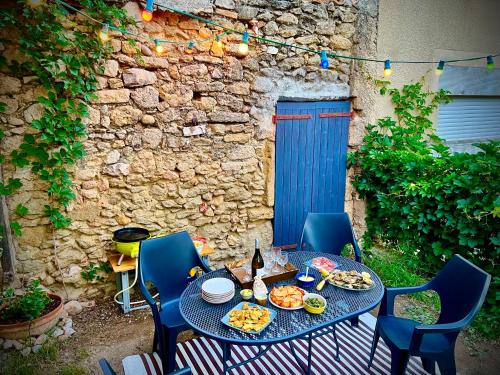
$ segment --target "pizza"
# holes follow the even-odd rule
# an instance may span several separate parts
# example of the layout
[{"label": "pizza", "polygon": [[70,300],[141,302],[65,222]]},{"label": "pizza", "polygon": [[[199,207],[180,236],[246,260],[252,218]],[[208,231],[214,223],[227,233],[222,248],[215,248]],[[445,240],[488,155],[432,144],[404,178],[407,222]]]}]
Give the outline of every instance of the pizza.
[{"label": "pizza", "polygon": [[283,286],[275,287],[271,290],[270,294],[270,298],[273,303],[281,307],[288,308],[294,308],[299,307],[303,305],[303,299],[305,292],[300,287],[289,285],[291,286]]}]

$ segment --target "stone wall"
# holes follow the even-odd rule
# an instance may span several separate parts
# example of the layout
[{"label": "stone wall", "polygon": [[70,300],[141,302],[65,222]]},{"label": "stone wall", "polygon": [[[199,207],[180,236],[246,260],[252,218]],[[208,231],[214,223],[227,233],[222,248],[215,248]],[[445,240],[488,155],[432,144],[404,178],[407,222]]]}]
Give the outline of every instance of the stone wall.
[{"label": "stone wall", "polygon": [[[99,82],[96,101],[89,106],[88,137],[84,143],[88,155],[74,168],[76,200],[67,210],[73,222],[69,228],[52,233],[45,218],[40,215],[46,198],[39,181],[33,180],[28,169],[4,169],[4,177],[15,175],[23,180],[24,186],[20,193],[7,200],[12,211],[19,202],[28,206],[32,215],[20,220],[24,226],[24,235],[15,241],[18,276],[40,276],[45,285],[57,290],[62,280],[57,267],[61,268],[72,298],[85,291],[88,296],[97,293],[99,285],[88,285],[81,279],[80,271],[92,262],[104,261],[112,247],[110,239],[113,231],[124,226],[143,226],[156,233],[186,230],[193,235],[207,236],[217,251],[211,260],[214,265],[251,250],[254,238],[259,237],[265,246],[271,245],[274,196],[274,127],[271,118],[279,97],[323,100],[344,99],[357,94],[354,107],[357,113],[352,122],[349,143],[350,148],[359,146],[366,120],[362,111],[370,91],[365,89],[364,69],[347,60],[332,59],[328,70],[319,69],[319,56],[302,51],[251,43],[249,56],[240,58],[237,52],[240,35],[222,36],[225,45],[223,53],[209,42],[196,45],[193,55],[174,45],[167,45],[164,56],[157,56],[151,44],[140,38],[134,47],[115,32],[112,41],[113,53]],[[239,30],[248,29],[250,20],[258,20],[259,34],[277,40],[304,45],[314,49],[327,49],[343,54],[359,53],[365,55],[374,52],[378,1],[360,1],[354,5],[349,1],[319,1],[215,0],[201,15]],[[8,103],[7,111],[0,119],[7,136],[2,145],[2,152],[8,152],[18,145],[24,132],[31,131],[29,123],[40,114],[41,106],[34,101],[44,92],[33,77],[16,78],[1,74],[0,100]],[[139,22],[130,30],[155,38],[186,40],[204,39],[218,31],[198,21],[172,13],[156,11],[152,23],[140,23],[140,10],[136,2],[123,5]],[[348,182],[346,193],[346,208],[359,229],[363,224],[363,206]]]}]

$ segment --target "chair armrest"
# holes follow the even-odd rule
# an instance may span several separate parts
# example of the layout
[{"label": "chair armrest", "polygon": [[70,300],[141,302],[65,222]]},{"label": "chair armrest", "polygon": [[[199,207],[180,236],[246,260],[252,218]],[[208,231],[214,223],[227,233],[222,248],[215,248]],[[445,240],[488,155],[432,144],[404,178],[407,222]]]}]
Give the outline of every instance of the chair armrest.
[{"label": "chair armrest", "polygon": [[353,247],[355,256],[355,260],[360,263],[362,263],[361,256],[361,250],[354,236],[353,241]]},{"label": "chair armrest", "polygon": [[151,294],[144,284],[144,283],[141,276],[139,282],[139,288],[141,292],[141,293],[151,307],[156,306],[156,301]]},{"label": "chair armrest", "polygon": [[455,322],[451,323],[428,325],[421,325],[414,327],[409,349],[411,353],[420,352],[421,343],[425,334],[445,334],[456,333],[460,332],[463,327],[467,324],[465,319]]},{"label": "chair armrest", "polygon": [[98,362],[103,373],[103,375],[117,375],[109,363],[105,358],[101,358]]},{"label": "chair armrest", "polygon": [[430,289],[431,286],[430,283],[427,283],[419,286],[407,287],[385,288],[384,293],[379,312],[379,315],[385,316],[394,314],[394,300],[397,295],[417,293],[423,291]]}]

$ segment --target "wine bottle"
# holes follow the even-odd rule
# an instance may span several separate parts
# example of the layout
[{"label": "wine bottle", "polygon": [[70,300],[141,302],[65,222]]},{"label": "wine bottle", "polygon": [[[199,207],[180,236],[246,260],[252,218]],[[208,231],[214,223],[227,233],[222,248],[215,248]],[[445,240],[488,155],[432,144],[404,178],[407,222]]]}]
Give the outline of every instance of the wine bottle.
[{"label": "wine bottle", "polygon": [[260,244],[258,239],[256,239],[255,242],[255,251],[254,255],[252,259],[252,279],[256,276],[262,276],[264,273],[264,261],[262,256],[260,252]]}]

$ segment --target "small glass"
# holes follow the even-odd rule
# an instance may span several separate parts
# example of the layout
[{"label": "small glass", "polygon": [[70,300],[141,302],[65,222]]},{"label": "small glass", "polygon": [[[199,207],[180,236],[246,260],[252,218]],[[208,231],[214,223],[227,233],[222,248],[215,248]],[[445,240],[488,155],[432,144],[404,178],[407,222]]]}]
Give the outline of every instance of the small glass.
[{"label": "small glass", "polygon": [[280,256],[278,258],[278,263],[283,269],[288,262],[288,253],[284,252],[281,252]]},{"label": "small glass", "polygon": [[272,269],[274,264],[273,256],[272,251],[270,248],[263,251],[262,254],[264,262],[264,269],[266,274],[273,270]]},{"label": "small glass", "polygon": [[244,264],[242,268],[243,268],[245,272],[245,276],[243,277],[243,281],[246,282],[251,281],[252,279],[252,269],[251,264],[252,263],[248,262]]},{"label": "small glass", "polygon": [[255,295],[255,300],[258,305],[265,306],[267,305],[267,294],[262,294],[260,295]]},{"label": "small glass", "polygon": [[273,248],[272,252],[273,256],[274,264],[273,272],[278,273],[282,270],[278,267],[280,257],[282,252],[280,248]]}]

